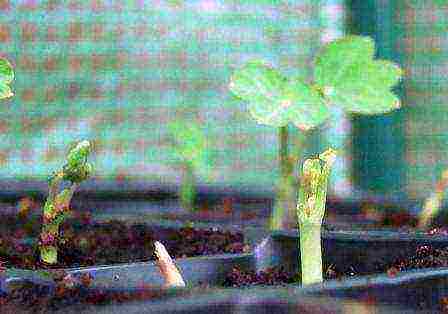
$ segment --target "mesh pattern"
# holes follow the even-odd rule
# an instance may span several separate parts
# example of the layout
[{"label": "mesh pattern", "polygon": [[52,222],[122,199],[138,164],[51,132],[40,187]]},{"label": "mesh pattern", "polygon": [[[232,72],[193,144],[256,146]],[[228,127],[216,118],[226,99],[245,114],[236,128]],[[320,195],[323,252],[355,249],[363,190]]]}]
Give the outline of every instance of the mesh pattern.
[{"label": "mesh pattern", "polygon": [[446,89],[448,45],[446,30],[448,26],[448,6],[436,1],[401,1],[400,9],[396,14],[399,35],[396,46],[402,57],[406,78],[405,85],[405,104],[406,108],[405,129],[406,152],[405,156],[407,192],[411,198],[419,198],[426,197],[440,176],[443,169],[447,167],[448,161],[446,154],[448,112],[446,105],[448,94],[448,89]]},{"label": "mesh pattern", "polygon": [[187,120],[200,125],[206,132],[213,162],[212,169],[197,171],[200,179],[220,184],[272,186],[277,173],[277,130],[256,124],[249,115],[244,105],[228,93],[227,84],[232,71],[254,56],[264,58],[288,75],[303,75],[307,73],[310,57],[320,45],[322,28],[339,29],[341,25],[332,15],[322,22],[321,10],[323,5],[341,11],[341,1],[322,1],[322,6],[315,0],[285,1],[202,0],[198,1],[101,1],[26,0],[18,1],[0,0],[0,52],[14,64],[16,77],[13,87],[16,96],[2,104],[0,122],[0,177],[42,178],[61,165],[68,146],[79,138],[93,141],[95,176],[111,179],[140,178],[169,184],[180,175],[167,134],[166,124],[175,119]]}]

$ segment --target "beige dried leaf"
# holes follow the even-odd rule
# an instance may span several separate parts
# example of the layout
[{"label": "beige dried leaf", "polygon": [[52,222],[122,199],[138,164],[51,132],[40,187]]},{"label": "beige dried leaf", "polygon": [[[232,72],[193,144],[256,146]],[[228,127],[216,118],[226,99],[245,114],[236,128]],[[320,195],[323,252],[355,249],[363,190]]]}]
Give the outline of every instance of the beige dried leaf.
[{"label": "beige dried leaf", "polygon": [[157,259],[157,264],[159,268],[161,273],[165,280],[165,287],[184,287],[185,283],[180,272],[174,263],[163,244],[157,241],[154,244],[155,248],[155,252]]}]

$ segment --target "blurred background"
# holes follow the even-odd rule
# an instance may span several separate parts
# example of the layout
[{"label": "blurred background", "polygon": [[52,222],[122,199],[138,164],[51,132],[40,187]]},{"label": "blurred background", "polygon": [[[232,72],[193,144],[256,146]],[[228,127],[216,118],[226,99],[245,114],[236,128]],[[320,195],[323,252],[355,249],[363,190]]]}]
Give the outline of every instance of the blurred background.
[{"label": "blurred background", "polygon": [[272,199],[279,174],[278,149],[278,130],[255,122],[248,113],[245,103],[232,96],[227,87],[231,73],[250,59],[257,57],[266,60],[286,75],[310,78],[313,58],[323,44],[349,33],[372,36],[376,41],[378,58],[396,61],[405,71],[405,81],[395,90],[402,98],[403,108],[388,115],[371,117],[348,116],[336,110],[331,121],[321,128],[307,133],[308,140],[305,147],[294,144],[305,135],[291,125],[291,150],[309,157],[331,146],[341,152],[332,174],[330,196],[356,200],[365,193],[408,200],[420,200],[428,196],[448,162],[446,154],[448,135],[445,82],[448,50],[448,6],[442,1],[388,0],[256,0],[165,0],[124,0],[0,0],[0,54],[13,64],[17,76],[12,86],[16,96],[1,103],[0,111],[0,187],[3,194],[22,194],[34,191],[45,192],[47,175],[62,165],[69,145],[81,139],[91,140],[94,148],[92,159],[95,169],[94,178],[82,185],[81,190],[94,192],[117,191],[177,191],[182,175],[167,127],[170,122],[178,120],[200,126],[206,137],[209,163],[196,171],[198,189],[204,193],[250,193]]}]

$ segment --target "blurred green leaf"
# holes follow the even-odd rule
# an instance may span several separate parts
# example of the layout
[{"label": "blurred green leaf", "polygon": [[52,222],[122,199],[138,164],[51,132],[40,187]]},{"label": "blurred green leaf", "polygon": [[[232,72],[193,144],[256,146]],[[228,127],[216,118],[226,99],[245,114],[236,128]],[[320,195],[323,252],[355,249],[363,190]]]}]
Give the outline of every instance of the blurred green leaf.
[{"label": "blurred green leaf", "polygon": [[315,70],[315,80],[317,85],[330,102],[340,106],[345,110],[349,112],[365,114],[378,114],[385,113],[400,107],[400,103],[398,97],[391,92],[391,88],[399,81],[402,75],[402,70],[396,65],[391,62],[384,60],[373,60],[374,46],[373,42],[369,37],[355,36],[348,36],[339,40],[329,43],[322,51],[316,59]]},{"label": "blurred green leaf", "polygon": [[168,125],[168,129],[174,142],[174,148],[178,156],[184,160],[192,164],[195,169],[208,169],[211,162],[208,157],[207,148],[207,141],[203,131],[199,127],[192,123],[186,123],[179,121],[174,121]]},{"label": "blurred green leaf", "polygon": [[67,164],[63,166],[64,179],[67,180],[78,183],[83,181],[91,175],[92,171],[92,166],[87,162],[87,158],[91,150],[91,146],[89,141],[85,140],[78,143],[74,148],[69,151],[67,158]]},{"label": "blurred green leaf", "polygon": [[232,76],[229,86],[231,92],[243,100],[251,102],[270,102],[272,108],[275,108],[274,102],[281,97],[282,88],[287,79],[262,60],[252,60],[240,69],[236,70]]},{"label": "blurred green leaf", "polygon": [[8,98],[13,96],[13,94],[9,85],[13,80],[14,78],[14,73],[11,65],[6,59],[0,58],[0,99]]},{"label": "blurred green leaf", "polygon": [[318,91],[310,87],[298,79],[289,81],[274,69],[267,65],[264,61],[258,60],[254,60],[249,62],[243,67],[235,72],[232,77],[229,86],[232,93],[244,100],[249,102],[249,112],[257,122],[276,127],[281,127],[291,122],[299,128],[303,130],[307,130],[317,126],[326,120],[329,116],[329,112],[327,107]]}]

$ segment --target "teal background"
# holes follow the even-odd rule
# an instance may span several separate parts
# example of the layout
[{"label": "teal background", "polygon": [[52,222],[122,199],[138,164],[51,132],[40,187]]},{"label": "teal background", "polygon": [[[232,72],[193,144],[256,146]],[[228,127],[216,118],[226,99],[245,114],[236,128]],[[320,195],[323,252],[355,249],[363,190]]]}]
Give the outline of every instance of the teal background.
[{"label": "teal background", "polygon": [[401,96],[403,105],[402,109],[386,116],[372,118],[366,117],[354,117],[352,121],[353,133],[353,153],[354,185],[364,190],[372,191],[378,194],[394,195],[404,198],[420,200],[427,197],[434,188],[443,171],[448,165],[447,151],[448,135],[448,117],[446,84],[448,75],[447,69],[448,45],[447,39],[448,21],[448,4],[443,1],[399,0],[395,1],[379,0],[350,0],[346,2],[350,17],[348,21],[348,31],[352,33],[373,36],[378,44],[378,56],[396,61],[404,70],[404,80],[396,90]]},{"label": "teal background", "polygon": [[[266,1],[207,0],[197,1],[13,1],[1,0],[0,5],[0,53],[14,64],[16,75],[13,87],[16,96],[0,105],[0,178],[43,179],[62,164],[69,145],[82,138],[93,141],[95,177],[113,180],[140,179],[157,184],[176,184],[181,175],[165,125],[175,119],[187,120],[202,127],[208,139],[211,159],[210,167],[196,170],[201,184],[230,185],[238,188],[246,186],[272,188],[278,174],[277,129],[257,124],[247,112],[245,104],[230,95],[227,86],[232,71],[254,57],[264,58],[288,76],[308,76],[312,57],[324,42],[343,34],[343,1],[336,0]],[[343,151],[346,146],[348,128],[340,126],[339,121],[348,121],[338,112],[334,123],[310,134],[308,153],[315,153],[331,143]],[[334,173],[334,183],[342,182],[346,189],[350,184],[343,152]],[[291,125],[292,137],[302,136]]]}]

